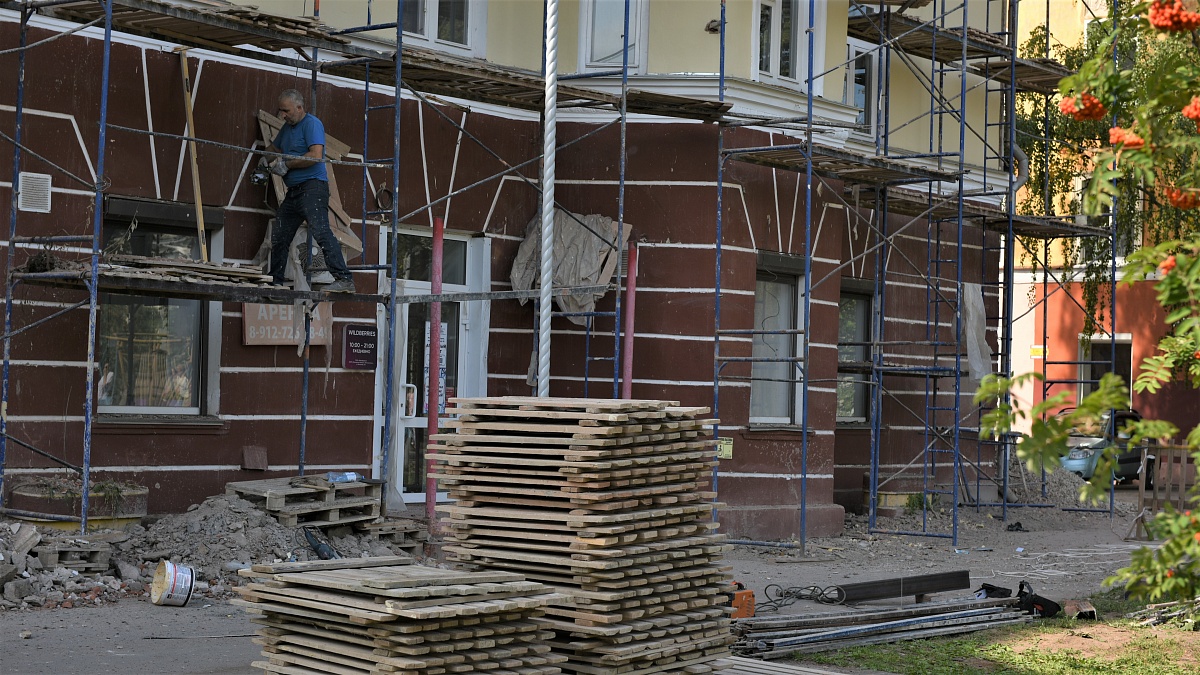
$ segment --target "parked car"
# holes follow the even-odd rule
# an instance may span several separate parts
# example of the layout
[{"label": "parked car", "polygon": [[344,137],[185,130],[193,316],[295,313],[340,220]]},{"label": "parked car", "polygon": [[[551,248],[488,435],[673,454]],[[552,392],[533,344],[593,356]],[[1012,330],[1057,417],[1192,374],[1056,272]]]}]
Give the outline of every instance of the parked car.
[{"label": "parked car", "polygon": [[[1147,449],[1145,474],[1142,465],[1142,446],[1127,450],[1129,435],[1121,430],[1130,422],[1142,420],[1141,414],[1133,410],[1115,410],[1103,415],[1099,429],[1080,430],[1072,433],[1068,440],[1068,454],[1060,461],[1063,467],[1087,480],[1092,478],[1103,450],[1116,445],[1121,449],[1116,456],[1114,479],[1124,483],[1145,476],[1147,488],[1152,484],[1154,466],[1153,441],[1145,442]],[[1070,410],[1058,413],[1064,414]]]}]

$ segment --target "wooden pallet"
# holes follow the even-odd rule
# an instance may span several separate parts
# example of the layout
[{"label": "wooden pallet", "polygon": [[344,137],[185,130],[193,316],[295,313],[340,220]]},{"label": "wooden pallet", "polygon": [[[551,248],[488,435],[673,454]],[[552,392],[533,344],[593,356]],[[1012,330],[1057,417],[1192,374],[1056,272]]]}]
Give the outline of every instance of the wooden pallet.
[{"label": "wooden pallet", "polygon": [[262,566],[238,573],[252,581],[237,589],[242,598],[233,602],[256,614],[251,620],[260,626],[255,642],[263,647],[263,661],[255,661],[254,667],[271,673],[408,673],[412,675],[483,672],[540,673],[556,675],[565,656],[554,654],[547,643],[554,634],[537,620],[548,603],[564,600],[545,586],[509,572],[467,572],[412,565],[355,566],[356,560],[317,561],[310,567],[294,564],[287,568]]},{"label": "wooden pallet", "polygon": [[362,535],[369,535],[389,544],[394,549],[400,549],[413,556],[423,555],[425,544],[429,538],[427,529],[423,523],[406,519],[397,520],[381,520],[356,523],[354,528]]},{"label": "wooden pallet", "polygon": [[716,533],[711,476],[717,464],[710,432],[716,421],[705,417],[708,408],[681,408],[675,402],[504,397],[451,400],[458,419],[432,440],[439,484],[455,500],[441,509],[447,540],[443,548],[453,560],[473,568],[512,570],[570,596],[572,603],[549,605],[540,621],[555,632],[554,652],[567,656],[563,672],[595,675],[612,673],[711,672],[710,662],[729,653],[727,570],[721,563],[724,537]]},{"label": "wooden pallet", "polygon": [[376,520],[381,514],[382,484],[374,482],[358,482],[330,483],[322,479],[299,476],[230,483],[226,484],[226,494],[238,496],[249,501],[278,519],[281,524],[288,527],[306,526],[327,527]]},{"label": "wooden pallet", "polygon": [[109,569],[111,557],[111,546],[106,543],[96,543],[81,541],[69,541],[65,542],[51,542],[32,549],[44,569],[52,569],[60,567],[85,572],[103,572]]}]

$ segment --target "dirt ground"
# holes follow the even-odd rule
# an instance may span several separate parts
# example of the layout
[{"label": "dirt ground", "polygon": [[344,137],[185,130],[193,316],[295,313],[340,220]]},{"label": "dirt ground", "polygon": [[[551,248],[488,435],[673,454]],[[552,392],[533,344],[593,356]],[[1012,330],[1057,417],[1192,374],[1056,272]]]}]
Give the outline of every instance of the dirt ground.
[{"label": "dirt ground", "polygon": [[[837,584],[966,569],[970,571],[972,590],[984,582],[1015,589],[1022,579],[1030,581],[1037,593],[1056,600],[1084,598],[1098,591],[1104,578],[1128,563],[1130,552],[1139,544],[1123,541],[1135,514],[1136,490],[1119,490],[1117,516],[1111,520],[1107,514],[1071,512],[1055,508],[1011,508],[1008,522],[1001,521],[998,508],[977,512],[972,508],[961,508],[957,547],[950,540],[868,533],[865,517],[849,516],[843,537],[809,540],[806,549],[735,546],[727,555],[735,578],[754,591],[759,602],[767,597],[768,587],[829,587]],[[259,655],[249,636],[255,631],[245,612],[219,598],[201,597],[182,608],[152,605],[144,595],[92,606],[0,610],[0,673],[11,674],[99,675],[105,673],[176,673],[183,674],[254,673],[249,664]],[[779,610],[784,613],[799,614],[837,609],[808,600],[800,600]],[[900,530],[919,529],[920,516],[910,515],[878,522],[879,527]],[[868,603],[875,608],[913,603],[912,597]],[[934,515],[931,529],[949,531],[948,515]],[[1008,531],[1007,527],[1019,521],[1025,531]],[[937,596],[943,598],[965,596],[969,590]],[[1088,646],[1100,641],[1082,638]]]},{"label": "dirt ground", "polygon": [[[841,584],[962,570],[969,570],[972,592],[985,582],[1017,591],[1019,581],[1028,580],[1037,594],[1056,600],[1083,599],[1103,589],[1102,581],[1130,561],[1130,553],[1142,544],[1124,541],[1136,514],[1137,489],[1118,489],[1116,515],[1062,510],[1058,508],[1012,508],[1006,523],[998,510],[960,507],[957,547],[948,539],[869,533],[866,516],[848,516],[846,531],[841,537],[809,540],[806,550],[739,546],[728,554],[736,579],[754,591],[759,602],[783,589],[815,586],[822,589]],[[921,516],[907,515],[899,518],[879,518],[877,529],[913,531],[921,528]],[[829,606],[802,599],[780,610],[787,615],[822,611]],[[951,532],[948,514],[932,516],[928,531]],[[873,607],[911,605],[913,597],[868,603]],[[940,599],[965,596],[969,590],[935,596]],[[1018,522],[1024,531],[1007,530]]]}]

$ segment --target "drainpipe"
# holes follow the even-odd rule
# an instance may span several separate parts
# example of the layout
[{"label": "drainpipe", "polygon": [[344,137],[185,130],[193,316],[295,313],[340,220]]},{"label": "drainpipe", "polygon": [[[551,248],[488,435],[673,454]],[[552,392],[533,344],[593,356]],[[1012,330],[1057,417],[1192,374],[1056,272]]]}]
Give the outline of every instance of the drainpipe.
[{"label": "drainpipe", "polygon": [[628,261],[626,269],[626,293],[624,315],[624,326],[622,330],[624,344],[621,353],[622,366],[621,399],[632,399],[633,363],[634,317],[635,311],[637,266],[638,262],[638,250],[636,241],[630,241],[628,245]]},{"label": "drainpipe", "polygon": [[[445,365],[440,363],[441,323],[442,302],[431,302],[429,308],[429,330],[430,340],[428,356],[429,370],[426,404],[427,412],[425,509],[430,534],[436,534],[439,529],[436,517],[436,463],[427,447],[434,443],[433,437],[439,432],[439,424],[441,389],[441,368]],[[443,262],[444,218],[435,216],[433,223],[433,229],[431,259],[431,294],[438,295],[442,294],[443,278]]]},{"label": "drainpipe", "polygon": [[1029,175],[1029,159],[1025,152],[1017,145],[1013,144],[1012,149],[1014,158],[1016,158],[1018,165],[1017,176],[1011,187],[1010,199],[1015,203],[1016,195],[1020,188],[1028,181]]}]

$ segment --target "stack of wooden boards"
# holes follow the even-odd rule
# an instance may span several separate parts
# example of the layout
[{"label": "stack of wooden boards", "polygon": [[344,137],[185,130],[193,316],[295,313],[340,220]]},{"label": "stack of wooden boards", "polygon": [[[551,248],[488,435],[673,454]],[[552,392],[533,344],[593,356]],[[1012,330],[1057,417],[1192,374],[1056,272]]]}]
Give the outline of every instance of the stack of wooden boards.
[{"label": "stack of wooden boards", "polygon": [[285,527],[309,526],[322,527],[376,520],[380,516],[382,485],[378,482],[362,482],[358,481],[331,483],[318,476],[298,476],[226,483],[226,494],[240,496],[275,517]]},{"label": "stack of wooden boards", "polygon": [[494,675],[555,675],[561,672],[556,664],[566,658],[552,653],[547,643],[552,633],[535,621],[547,604],[560,599],[545,586],[509,572],[464,572],[412,565],[405,556],[256,565],[239,573],[253,582],[236,589],[243,599],[233,601],[256,615],[251,621],[261,625],[255,642],[263,646],[263,660],[251,665],[267,673],[290,675],[317,673],[356,675],[360,673],[394,673],[400,675],[441,675],[447,673],[488,673]]},{"label": "stack of wooden boards", "polygon": [[431,452],[440,465],[438,480],[455,502],[443,508],[444,549],[455,561],[475,567],[513,570],[569,596],[571,603],[549,607],[542,623],[555,629],[554,652],[568,656],[563,672],[593,675],[671,672],[711,673],[711,662],[728,654],[728,569],[722,566],[723,536],[716,534],[711,478],[716,462],[714,442],[707,437],[715,420],[702,418],[708,408],[684,408],[666,401],[502,397],[453,400],[451,432],[434,436]]}]

